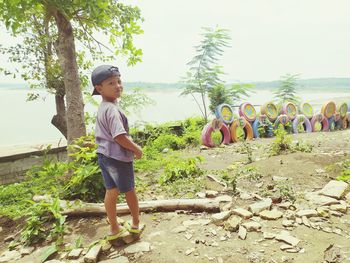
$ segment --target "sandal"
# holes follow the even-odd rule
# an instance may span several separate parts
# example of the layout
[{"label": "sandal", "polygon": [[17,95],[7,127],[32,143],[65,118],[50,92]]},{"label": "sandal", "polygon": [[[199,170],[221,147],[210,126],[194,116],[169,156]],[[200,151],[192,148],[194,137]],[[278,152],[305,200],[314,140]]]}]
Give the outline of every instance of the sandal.
[{"label": "sandal", "polygon": [[120,228],[119,232],[116,234],[112,235],[108,235],[104,238],[108,241],[111,241],[121,238],[126,231],[124,228]]},{"label": "sandal", "polygon": [[125,221],[124,226],[129,233],[136,234],[140,234],[142,231],[142,229],[138,228],[134,228],[129,224],[131,223],[126,222]]}]

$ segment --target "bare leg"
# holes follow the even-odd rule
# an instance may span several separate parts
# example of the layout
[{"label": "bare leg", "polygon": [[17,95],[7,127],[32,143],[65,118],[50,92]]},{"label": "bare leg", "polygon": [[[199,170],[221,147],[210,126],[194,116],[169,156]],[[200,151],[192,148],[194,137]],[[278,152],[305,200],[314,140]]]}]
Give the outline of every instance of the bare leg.
[{"label": "bare leg", "polygon": [[128,205],[129,209],[131,213],[132,219],[132,227],[134,228],[138,228],[139,224],[139,206],[138,199],[136,195],[135,189],[125,193],[126,201]]},{"label": "bare leg", "polygon": [[117,221],[117,210],[116,212],[117,199],[119,192],[116,187],[111,189],[107,189],[106,192],[104,202],[105,207],[107,215],[110,225],[111,234],[113,235],[118,233],[119,231],[119,225]]}]

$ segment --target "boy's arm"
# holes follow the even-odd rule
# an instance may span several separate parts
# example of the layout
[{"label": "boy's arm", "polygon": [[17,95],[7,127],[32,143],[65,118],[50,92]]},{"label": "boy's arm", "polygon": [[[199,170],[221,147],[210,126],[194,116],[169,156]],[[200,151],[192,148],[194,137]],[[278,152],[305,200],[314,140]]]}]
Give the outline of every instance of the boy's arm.
[{"label": "boy's arm", "polygon": [[136,159],[140,159],[142,156],[142,149],[136,144],[127,136],[125,134],[121,134],[115,137],[114,136],[114,141],[123,147],[131,151],[135,154]]}]

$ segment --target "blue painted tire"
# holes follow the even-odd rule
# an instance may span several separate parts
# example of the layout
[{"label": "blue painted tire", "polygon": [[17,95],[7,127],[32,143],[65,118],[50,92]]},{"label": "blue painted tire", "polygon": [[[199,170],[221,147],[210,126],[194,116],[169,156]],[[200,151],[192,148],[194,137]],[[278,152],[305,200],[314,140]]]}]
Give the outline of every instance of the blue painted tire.
[{"label": "blue painted tire", "polygon": [[334,116],[330,117],[332,118],[328,118],[328,131],[330,131],[334,130],[335,127],[336,129],[336,124]]},{"label": "blue painted tire", "polygon": [[[253,131],[254,137],[255,138],[260,138],[259,132],[258,130],[261,125],[261,122],[260,117],[257,117],[255,121],[252,124]],[[273,137],[273,126],[271,122],[266,118],[265,123],[266,121],[267,129],[267,137]]]},{"label": "blue painted tire", "polygon": [[[232,123],[234,121],[233,110],[231,106],[227,104],[221,104],[216,107],[214,112],[217,119],[221,119],[224,123],[228,125]],[[226,112],[226,114],[223,114],[223,110],[227,111]]]}]

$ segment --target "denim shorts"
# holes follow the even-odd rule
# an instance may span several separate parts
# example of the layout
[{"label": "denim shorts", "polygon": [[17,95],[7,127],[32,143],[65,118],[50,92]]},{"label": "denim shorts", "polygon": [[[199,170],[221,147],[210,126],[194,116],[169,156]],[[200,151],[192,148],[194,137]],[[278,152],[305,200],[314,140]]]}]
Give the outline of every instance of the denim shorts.
[{"label": "denim shorts", "polygon": [[107,189],[118,188],[119,192],[124,193],[133,190],[135,185],[134,182],[134,177],[133,162],[125,162],[121,161],[111,158],[105,156],[105,155],[98,153],[98,162],[101,169],[105,187]]}]

